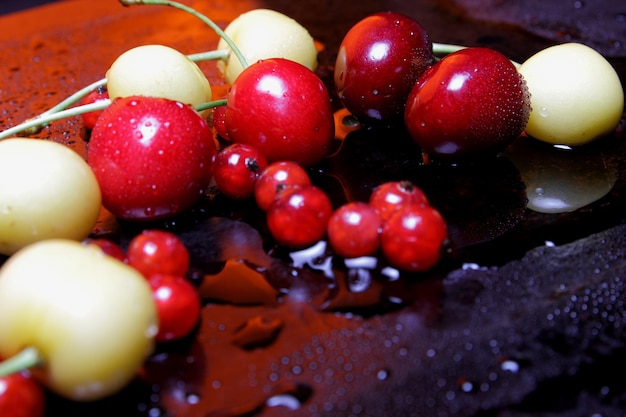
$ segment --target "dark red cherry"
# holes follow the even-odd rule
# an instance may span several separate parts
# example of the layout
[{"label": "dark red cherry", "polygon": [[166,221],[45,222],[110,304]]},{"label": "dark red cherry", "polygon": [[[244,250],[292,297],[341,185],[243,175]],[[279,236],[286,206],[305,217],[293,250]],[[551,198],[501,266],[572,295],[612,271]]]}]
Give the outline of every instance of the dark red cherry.
[{"label": "dark red cherry", "polygon": [[364,122],[373,120],[378,121],[401,120],[408,95],[418,78],[434,61],[432,46],[427,33],[418,22],[402,14],[388,11],[370,15],[353,26],[346,34],[340,45],[336,62],[334,76],[335,87],[344,106],[355,116]]},{"label": "dark red cherry", "polygon": [[530,111],[530,99],[525,82],[512,62],[499,52],[486,48],[477,47],[464,49],[446,56],[422,75],[412,90],[407,102],[405,113],[405,123],[410,134],[426,154],[457,158],[472,155],[483,154],[500,150],[521,134],[526,125]]},{"label": "dark red cherry", "polygon": [[296,162],[304,166],[310,166],[320,161],[331,149],[334,138],[334,117],[328,91],[319,77],[305,66],[290,60],[278,58],[259,61],[249,66],[236,78],[228,94],[224,120],[227,136],[230,141],[254,146],[264,154],[269,162],[281,160]]}]

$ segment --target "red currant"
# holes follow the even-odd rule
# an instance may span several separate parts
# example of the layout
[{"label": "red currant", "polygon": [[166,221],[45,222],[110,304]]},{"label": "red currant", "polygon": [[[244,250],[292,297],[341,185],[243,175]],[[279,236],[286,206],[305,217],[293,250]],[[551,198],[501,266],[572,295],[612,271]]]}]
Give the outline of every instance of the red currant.
[{"label": "red currant", "polygon": [[27,373],[19,372],[4,377],[0,377],[0,416],[5,417],[40,417],[44,415],[45,401],[44,393],[42,389]]},{"label": "red currant", "polygon": [[144,230],[143,232],[132,239],[127,250],[127,256],[129,265],[135,268],[147,278],[155,274],[167,274],[185,276],[189,267],[189,260],[190,256],[188,250],[175,234],[169,232],[158,230]]},{"label": "red currant", "polygon": [[254,192],[254,184],[261,173],[267,166],[267,161],[264,155],[255,147],[245,144],[235,143],[226,147],[218,153],[214,165],[214,177],[217,188],[226,196],[233,199],[246,199],[252,196]]},{"label": "red currant", "polygon": [[104,238],[97,238],[93,239],[87,239],[86,243],[98,246],[105,254],[126,263],[127,261],[126,254],[122,248],[119,245],[112,241]]},{"label": "red currant", "polygon": [[399,207],[410,204],[418,204],[428,205],[428,199],[421,189],[416,186],[409,181],[391,181],[382,184],[375,188],[370,196],[369,204],[377,211],[383,221],[386,221]]},{"label": "red currant", "polygon": [[397,268],[408,271],[424,271],[435,265],[442,256],[442,248],[447,236],[447,226],[441,214],[431,206],[413,204],[402,207],[395,211],[383,225],[381,236],[381,249],[388,261]]},{"label": "red currant", "polygon": [[[80,102],[81,105],[89,104],[109,99],[108,91],[105,86],[100,86],[92,91],[83,98]],[[102,113],[102,110],[97,110],[92,112],[82,113],[81,116],[84,124],[87,129],[92,130],[97,120]]]},{"label": "red currant", "polygon": [[199,320],[201,308],[201,304],[199,296],[194,286],[182,276],[165,274],[154,274],[147,280],[152,289],[157,311],[159,322],[159,330],[154,340],[159,342],[170,341],[181,338],[189,334]]},{"label": "red currant", "polygon": [[311,184],[310,177],[305,169],[295,162],[287,161],[278,161],[269,164],[257,179],[254,189],[254,194],[257,205],[264,211],[267,211],[269,207],[276,198],[279,190],[287,186],[296,185],[307,185]]},{"label": "red currant", "polygon": [[213,110],[211,122],[216,134],[223,139],[228,140],[228,136],[225,125],[225,106],[218,106]]},{"label": "red currant", "polygon": [[270,206],[267,212],[267,223],[271,234],[279,244],[296,248],[307,247],[322,239],[326,232],[328,221],[332,213],[332,205],[327,195],[319,188],[313,185],[306,185],[298,186],[294,185],[281,191],[276,199]]},{"label": "red currant", "polygon": [[352,258],[371,255],[376,252],[379,246],[380,236],[380,232],[382,224],[380,217],[374,208],[363,202],[348,202],[334,211],[329,220],[327,230],[329,242],[338,255],[348,258]]}]

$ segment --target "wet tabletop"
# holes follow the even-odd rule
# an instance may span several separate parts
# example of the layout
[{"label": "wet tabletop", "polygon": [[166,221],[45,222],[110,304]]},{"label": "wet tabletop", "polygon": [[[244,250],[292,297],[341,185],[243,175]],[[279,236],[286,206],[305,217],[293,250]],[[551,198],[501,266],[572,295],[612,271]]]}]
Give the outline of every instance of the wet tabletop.
[{"label": "wet tabletop", "polygon": [[[214,194],[180,217],[153,224],[126,224],[104,213],[93,234],[113,239],[124,245],[144,227],[158,227],[177,232],[192,251],[193,278],[205,300],[201,325],[190,338],[156,351],[137,380],[121,393],[98,403],[75,404],[50,395],[47,416],[77,413],[93,416],[280,416],[380,416],[393,409],[398,415],[441,416],[613,415],[626,406],[626,386],[618,376],[625,370],[618,360],[626,348],[623,275],[626,265],[624,141],[623,124],[607,139],[576,151],[562,151],[522,138],[496,156],[460,165],[424,164],[419,151],[400,127],[363,129],[349,133],[336,153],[311,170],[313,180],[330,194],[334,204],[364,199],[375,186],[388,179],[409,179],[422,188],[446,219],[450,230],[450,249],[442,263],[426,274],[390,273],[383,264],[350,266],[329,255],[322,245],[304,253],[290,253],[269,243],[261,213],[249,203],[236,203]],[[218,37],[197,20],[181,12],[156,6],[124,7],[111,0],[95,2],[65,1],[0,17],[3,67],[0,73],[0,128],[4,129],[49,108],[74,91],[103,77],[107,68],[120,53],[142,43],[163,43],[190,54],[215,48]],[[618,43],[607,44],[596,34],[604,19],[619,19],[619,13],[603,17],[596,14],[576,24],[589,30],[556,30],[573,26],[566,6],[554,1],[542,11],[539,4],[521,20],[518,5],[501,6],[497,14],[507,25],[474,20],[466,16],[494,20],[467,2],[362,1],[348,7],[344,2],[199,0],[186,2],[224,26],[242,12],[259,7],[273,8],[299,20],[321,45],[318,73],[332,91],[332,70],[338,45],[349,27],[368,14],[383,10],[401,11],[422,23],[435,42],[492,47],[519,62],[555,42],[577,39],[603,45],[623,81],[626,77],[625,62]],[[51,125],[36,136],[66,143],[84,155],[89,136],[78,117]],[[228,91],[212,62],[200,64],[218,94]],[[543,30],[530,33],[514,25],[525,25],[534,14],[542,16]],[[246,292],[229,280],[233,275],[246,282]],[[560,23],[554,7],[562,7],[567,21]],[[241,269],[235,261],[246,260],[248,267]]]}]

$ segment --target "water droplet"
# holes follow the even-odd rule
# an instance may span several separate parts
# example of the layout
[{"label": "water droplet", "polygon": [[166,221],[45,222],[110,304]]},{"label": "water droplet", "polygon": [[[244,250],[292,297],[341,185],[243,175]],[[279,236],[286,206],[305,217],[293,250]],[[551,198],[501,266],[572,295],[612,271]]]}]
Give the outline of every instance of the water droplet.
[{"label": "water droplet", "polygon": [[548,109],[544,106],[542,106],[539,111],[539,115],[542,117],[548,117]]},{"label": "water droplet", "polygon": [[376,375],[377,379],[383,381],[389,378],[389,371],[385,369],[382,369],[378,371]]}]

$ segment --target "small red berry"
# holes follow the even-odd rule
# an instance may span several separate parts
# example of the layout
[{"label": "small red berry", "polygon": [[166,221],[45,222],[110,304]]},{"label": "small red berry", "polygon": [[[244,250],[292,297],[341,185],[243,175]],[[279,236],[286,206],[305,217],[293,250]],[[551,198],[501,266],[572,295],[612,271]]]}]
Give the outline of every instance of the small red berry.
[{"label": "small red berry", "polygon": [[92,244],[97,246],[107,255],[117,259],[123,262],[127,262],[126,254],[120,245],[110,240],[103,238],[96,238],[94,239],[89,239],[85,242],[88,244]]},{"label": "small red berry", "polygon": [[28,372],[17,372],[6,376],[0,377],[0,416],[5,417],[40,417],[44,415],[45,403],[46,401],[43,388],[34,380]]},{"label": "small red berry", "polygon": [[442,256],[442,248],[447,236],[447,227],[443,218],[437,210],[430,206],[412,204],[402,207],[393,213],[389,219],[384,223],[381,235],[381,249],[388,261],[397,268],[408,271],[424,271],[435,265]]},{"label": "small red berry", "polygon": [[244,144],[236,143],[225,147],[217,154],[214,165],[214,177],[217,188],[226,196],[233,199],[243,200],[251,197],[254,193],[254,186],[257,179],[268,164],[266,158],[257,148]]},{"label": "small red berry", "polygon": [[152,289],[157,311],[159,323],[159,330],[154,340],[160,342],[169,341],[181,338],[189,334],[199,320],[201,309],[201,304],[199,296],[194,286],[183,277],[177,275],[159,274],[154,274],[147,280]]},{"label": "small red berry", "polygon": [[375,188],[370,196],[369,204],[377,211],[383,221],[386,221],[398,208],[409,204],[428,205],[428,199],[421,189],[409,181],[391,181],[382,184]]},{"label": "small red berry", "polygon": [[380,232],[382,224],[381,219],[377,212],[365,202],[348,202],[334,211],[329,220],[327,231],[329,242],[338,255],[348,258],[352,258],[371,255],[376,252],[379,246],[380,238]]},{"label": "small red berry", "polygon": [[188,250],[175,234],[169,232],[158,230],[144,230],[143,232],[132,239],[127,250],[127,254],[128,264],[136,269],[147,278],[156,274],[167,274],[185,276],[189,267],[189,260],[190,256]]},{"label": "small red berry", "polygon": [[310,178],[306,170],[301,166],[295,162],[287,161],[278,161],[269,164],[257,179],[254,189],[254,194],[257,205],[264,211],[267,211],[269,207],[276,198],[281,188],[293,185],[311,185]]},{"label": "small red berry", "polygon": [[[84,97],[80,102],[81,105],[84,105],[94,103],[100,101],[108,100],[109,98],[108,92],[105,86],[99,86]],[[92,130],[97,120],[102,113],[103,110],[97,110],[92,112],[82,113],[81,116],[84,124],[87,129]]]},{"label": "small red berry", "polygon": [[332,213],[332,205],[327,195],[318,187],[312,185],[294,186],[283,189],[267,211],[267,223],[271,234],[278,243],[285,246],[296,248],[306,247],[311,245],[323,238],[326,232],[328,221]]}]

